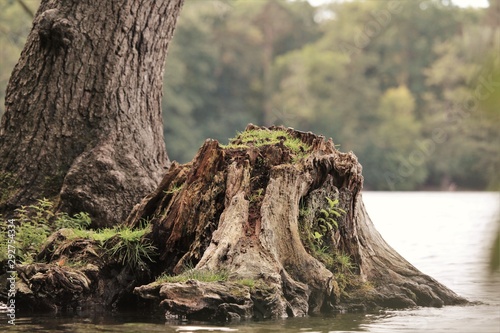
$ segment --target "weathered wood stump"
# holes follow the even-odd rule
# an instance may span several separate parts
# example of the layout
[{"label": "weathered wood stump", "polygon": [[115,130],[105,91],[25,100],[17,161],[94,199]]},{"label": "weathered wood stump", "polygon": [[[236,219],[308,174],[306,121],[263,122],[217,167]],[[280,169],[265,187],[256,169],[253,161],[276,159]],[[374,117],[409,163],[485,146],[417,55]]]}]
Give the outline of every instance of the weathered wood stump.
[{"label": "weathered wood stump", "polygon": [[[135,292],[143,298],[160,300],[167,313],[186,316],[259,317],[285,317],[347,309],[368,309],[378,307],[440,306],[466,302],[453,292],[411,265],[386,243],[374,227],[363,205],[361,191],[363,184],[362,169],[353,153],[342,153],[336,149],[331,139],[282,127],[265,128],[249,125],[243,133],[224,146],[213,140],[207,140],[192,162],[182,165],[174,163],[156,191],[148,196],[134,209],[127,222],[131,227],[146,218],[154,225],[150,236],[159,248],[160,258],[155,267],[155,276],[162,273],[179,274],[188,266],[200,271],[230,271],[229,281],[256,281],[251,288],[220,283],[215,287],[192,282],[180,283],[156,283],[136,288]],[[207,294],[211,294],[212,302],[205,301]],[[179,302],[188,296],[189,302]]]},{"label": "weathered wood stump", "polygon": [[[49,309],[50,303],[80,305],[90,304],[115,305],[134,294],[154,308],[160,307],[165,315],[205,319],[265,318],[309,315],[323,312],[372,310],[380,307],[399,308],[461,304],[467,301],[411,265],[386,243],[374,227],[363,205],[361,191],[363,184],[362,169],[355,155],[338,151],[331,139],[282,127],[259,127],[250,125],[226,146],[214,140],[207,140],[191,163],[183,164],[173,163],[157,189],[136,205],[125,223],[131,228],[148,221],[152,227],[146,236],[157,248],[157,256],[147,269],[135,272],[112,261],[104,261],[87,241],[78,246],[78,240],[64,241],[64,249],[56,240],[62,235],[54,235],[39,258],[52,262],[43,267],[30,265],[19,268],[23,284],[23,294],[33,305],[42,298]],[[87,259],[90,264],[80,268],[59,268],[55,263],[64,254],[78,253],[80,262]],[[202,273],[215,276],[212,282],[197,278]],[[72,279],[79,285],[65,284]],[[52,295],[49,301],[42,293]],[[176,275],[187,278],[176,280]],[[44,279],[51,283],[40,283]]]}]

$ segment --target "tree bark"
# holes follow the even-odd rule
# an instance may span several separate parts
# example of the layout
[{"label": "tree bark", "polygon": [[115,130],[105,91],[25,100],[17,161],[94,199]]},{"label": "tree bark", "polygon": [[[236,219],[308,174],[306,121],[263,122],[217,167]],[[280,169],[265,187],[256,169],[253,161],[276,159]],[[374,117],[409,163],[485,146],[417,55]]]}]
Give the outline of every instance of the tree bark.
[{"label": "tree bark", "polygon": [[33,22],[33,27],[19,61],[14,69],[6,91],[6,110],[0,126],[0,212],[8,212],[19,206],[31,203],[38,198],[47,197],[58,201],[59,209],[71,213],[84,211],[90,213],[96,226],[112,225],[123,221],[137,201],[156,187],[169,163],[164,144],[161,111],[161,97],[164,66],[168,45],[172,37],[183,0],[113,0],[101,1],[98,6],[94,1],[65,1],[43,0]]}]

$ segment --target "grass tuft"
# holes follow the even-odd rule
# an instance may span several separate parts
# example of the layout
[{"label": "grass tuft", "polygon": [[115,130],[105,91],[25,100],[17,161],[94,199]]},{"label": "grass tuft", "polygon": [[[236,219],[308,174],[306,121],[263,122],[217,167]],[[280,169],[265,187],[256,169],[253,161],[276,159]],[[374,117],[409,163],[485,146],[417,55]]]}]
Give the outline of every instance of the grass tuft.
[{"label": "grass tuft", "polygon": [[163,274],[158,277],[155,282],[160,283],[180,283],[185,282],[189,280],[195,280],[203,282],[216,282],[227,281],[229,277],[229,272],[224,270],[216,271],[209,270],[203,269],[197,269],[191,268],[178,275]]},{"label": "grass tuft", "polygon": [[112,228],[108,228],[97,230],[93,230],[73,229],[73,238],[78,238],[91,239],[97,241],[105,252],[105,256],[109,259],[116,261],[135,270],[138,269],[145,269],[147,266],[146,261],[153,262],[152,258],[156,251],[156,247],[148,240],[144,238],[145,234],[150,231],[149,224],[137,229],[131,229],[123,226]]},{"label": "grass tuft", "polygon": [[230,139],[228,145],[221,145],[222,148],[229,149],[245,149],[251,147],[260,147],[268,145],[273,145],[282,142],[284,146],[288,148],[292,153],[296,155],[296,160],[307,156],[311,147],[299,139],[292,137],[287,131],[283,130],[253,129],[239,132],[235,138]]}]

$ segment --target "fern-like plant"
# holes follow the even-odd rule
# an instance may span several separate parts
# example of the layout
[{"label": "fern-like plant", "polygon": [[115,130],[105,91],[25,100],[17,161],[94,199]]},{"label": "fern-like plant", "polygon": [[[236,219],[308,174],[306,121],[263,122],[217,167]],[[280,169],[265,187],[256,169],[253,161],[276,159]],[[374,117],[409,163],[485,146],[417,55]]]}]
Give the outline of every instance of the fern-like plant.
[{"label": "fern-like plant", "polygon": [[323,234],[338,228],[338,221],[335,219],[346,213],[344,209],[337,207],[340,204],[338,199],[333,200],[328,197],[325,197],[328,203],[328,207],[320,210],[321,217],[317,218],[318,225]]},{"label": "fern-like plant", "polygon": [[60,213],[56,216],[55,225],[56,229],[66,228],[77,229],[87,229],[91,223],[91,219],[88,213],[81,212],[76,214],[72,217],[65,213]]}]

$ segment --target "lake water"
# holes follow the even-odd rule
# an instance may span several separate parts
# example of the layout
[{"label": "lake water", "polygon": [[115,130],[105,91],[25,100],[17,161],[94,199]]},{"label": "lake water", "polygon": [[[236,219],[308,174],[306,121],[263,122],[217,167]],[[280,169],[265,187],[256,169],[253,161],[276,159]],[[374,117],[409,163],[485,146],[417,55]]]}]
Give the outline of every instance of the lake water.
[{"label": "lake water", "polygon": [[[500,274],[490,275],[487,268],[488,257],[493,237],[497,231],[500,197],[499,193],[457,192],[367,192],[362,195],[368,212],[379,231],[390,245],[411,263],[469,300],[481,302],[480,305],[457,306],[440,308],[422,308],[400,311],[387,311],[371,314],[342,314],[338,315],[228,324],[224,326],[193,322],[172,322],[166,323],[162,320],[142,317],[132,314],[88,316],[82,313],[71,317],[44,316],[17,318],[16,325],[7,328],[9,332],[154,332],[270,332],[304,333],[327,332],[415,332],[500,333]],[[3,329],[7,319],[0,323]]]}]

